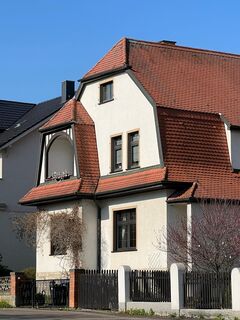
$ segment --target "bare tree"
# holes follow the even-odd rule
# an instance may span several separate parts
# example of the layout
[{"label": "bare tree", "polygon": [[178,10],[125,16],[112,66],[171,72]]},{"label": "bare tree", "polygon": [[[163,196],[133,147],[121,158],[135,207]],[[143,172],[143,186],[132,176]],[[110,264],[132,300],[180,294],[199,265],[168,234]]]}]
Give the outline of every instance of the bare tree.
[{"label": "bare tree", "polygon": [[82,242],[83,234],[85,229],[83,225],[82,219],[79,214],[79,207],[74,207],[71,211],[67,213],[63,211],[50,214],[45,211],[40,211],[32,213],[29,213],[23,216],[13,218],[13,228],[20,240],[24,240],[28,246],[35,248],[40,248],[41,246],[46,240],[51,242],[51,249],[53,254],[62,255],[63,258],[68,260],[72,268],[77,268],[81,267]]},{"label": "bare tree", "polygon": [[186,217],[182,218],[178,224],[168,226],[167,233],[158,235],[157,240],[157,245],[160,250],[168,253],[172,261],[185,263],[190,269],[216,272],[225,271],[230,271],[234,266],[239,264],[240,260],[240,208],[239,203],[227,201],[221,201],[215,200],[210,202],[203,201],[199,203],[200,210],[199,214],[192,216],[191,224],[187,221]]}]

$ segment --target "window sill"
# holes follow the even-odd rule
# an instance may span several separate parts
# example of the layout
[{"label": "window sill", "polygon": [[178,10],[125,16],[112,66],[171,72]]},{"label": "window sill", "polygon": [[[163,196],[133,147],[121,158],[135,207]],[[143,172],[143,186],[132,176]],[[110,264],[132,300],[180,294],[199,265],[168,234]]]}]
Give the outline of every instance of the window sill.
[{"label": "window sill", "polygon": [[66,256],[67,254],[68,253],[64,254],[49,254],[49,256],[53,257]]},{"label": "window sill", "polygon": [[135,248],[131,248],[133,249],[129,249],[115,250],[111,251],[111,253],[122,253],[126,252],[139,251]]},{"label": "window sill", "polygon": [[126,171],[134,170],[139,169],[140,169],[140,166],[136,166],[136,167],[127,168]]},{"label": "window sill", "polygon": [[114,98],[112,98],[112,99],[100,102],[97,104],[100,105],[105,104],[114,100]]},{"label": "window sill", "polygon": [[120,170],[110,171],[110,174],[118,173],[123,172],[123,169],[118,169]]}]

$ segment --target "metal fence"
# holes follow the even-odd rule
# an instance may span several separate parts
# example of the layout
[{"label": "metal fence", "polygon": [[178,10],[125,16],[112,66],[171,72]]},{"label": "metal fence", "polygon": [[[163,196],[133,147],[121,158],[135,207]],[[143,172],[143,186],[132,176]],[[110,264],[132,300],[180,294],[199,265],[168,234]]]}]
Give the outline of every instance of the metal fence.
[{"label": "metal fence", "polygon": [[69,302],[69,279],[55,279],[53,280],[37,280],[36,283],[35,304],[35,305],[40,306],[68,306]]},{"label": "metal fence", "polygon": [[231,294],[231,274],[223,272],[221,273],[192,272],[191,272],[186,272],[183,279],[184,287],[184,308],[205,309],[231,309],[232,305]]},{"label": "metal fence", "polygon": [[170,271],[144,271],[136,270],[130,272],[130,299],[133,301],[139,301],[160,302],[171,302],[170,275]]},{"label": "metal fence", "polygon": [[104,270],[100,271],[96,270],[83,270],[80,274],[78,279],[79,283],[78,306],[82,308],[93,309],[105,309],[118,310],[118,270]]},{"label": "metal fence", "polygon": [[6,295],[10,294],[11,283],[10,278],[9,276],[4,276],[6,277],[0,277],[0,295]]},{"label": "metal fence", "polygon": [[69,300],[69,279],[39,280],[34,280],[22,279],[18,286],[18,294],[17,292],[18,299],[18,306],[25,306],[50,307],[59,306],[64,307],[68,306]]}]

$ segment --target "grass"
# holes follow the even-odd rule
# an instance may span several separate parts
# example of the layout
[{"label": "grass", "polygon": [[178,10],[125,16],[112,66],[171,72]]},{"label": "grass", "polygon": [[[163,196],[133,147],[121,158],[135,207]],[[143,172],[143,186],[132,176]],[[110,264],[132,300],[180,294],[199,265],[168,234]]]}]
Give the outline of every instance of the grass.
[{"label": "grass", "polygon": [[134,309],[132,308],[128,310],[127,309],[126,314],[127,314],[131,316],[154,316],[155,314],[155,313],[151,308],[149,311],[145,311],[145,309]]},{"label": "grass", "polygon": [[1,301],[0,302],[0,308],[12,308],[12,307],[7,301],[3,300]]}]

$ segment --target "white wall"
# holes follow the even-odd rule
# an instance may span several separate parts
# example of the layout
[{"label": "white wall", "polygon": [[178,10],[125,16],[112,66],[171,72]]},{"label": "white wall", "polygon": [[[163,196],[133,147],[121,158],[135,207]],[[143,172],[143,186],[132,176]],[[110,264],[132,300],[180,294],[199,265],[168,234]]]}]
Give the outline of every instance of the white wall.
[{"label": "white wall", "polygon": [[[47,211],[50,215],[61,212],[69,212],[76,204],[79,208],[79,213],[82,218],[84,228],[83,235],[83,250],[81,254],[82,267],[88,269],[96,269],[97,265],[97,208],[93,201],[89,200],[83,200],[76,202],[65,202],[54,205],[50,205],[40,208]],[[50,241],[50,228],[46,228],[45,233],[41,235],[38,243],[36,265],[37,279],[43,279],[64,278],[68,273],[69,269],[74,268],[68,255],[50,255],[50,250],[51,246]]]},{"label": "white wall", "polygon": [[111,147],[111,136],[122,134],[123,142],[123,170],[127,169],[127,132],[135,130],[139,130],[140,142],[140,166],[145,167],[160,164],[156,127],[154,117],[154,111],[152,106],[130,77],[128,74],[122,74],[114,77],[104,80],[106,82],[113,79],[113,84],[114,100],[103,104],[99,104],[99,97],[100,85],[104,81],[92,83],[85,86],[81,99],[82,103],[95,123],[96,132],[101,175],[106,175],[110,173],[111,169],[111,157],[110,153]]},{"label": "white wall", "polygon": [[[167,268],[167,257],[166,253],[160,252],[156,245],[159,232],[166,226],[166,195],[164,191],[156,191],[154,192],[106,200],[101,202],[101,239],[101,248],[102,256],[101,267],[104,269],[116,269],[122,265],[127,265],[134,269],[163,269]],[[136,251],[113,252],[113,212],[116,210],[122,210],[128,208],[136,208]]]}]

